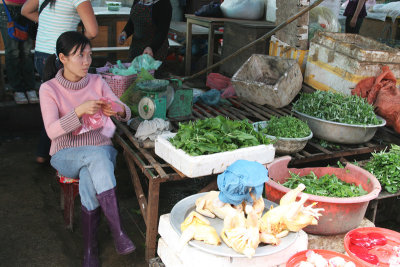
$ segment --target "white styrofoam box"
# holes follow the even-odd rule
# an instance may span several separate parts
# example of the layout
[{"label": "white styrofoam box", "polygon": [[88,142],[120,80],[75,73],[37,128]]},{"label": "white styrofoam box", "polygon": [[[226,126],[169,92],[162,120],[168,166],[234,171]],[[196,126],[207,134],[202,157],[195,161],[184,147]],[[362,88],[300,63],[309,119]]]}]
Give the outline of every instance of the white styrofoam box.
[{"label": "white styrofoam box", "polygon": [[171,252],[171,250],[166,243],[163,238],[159,238],[158,241],[157,253],[158,255],[162,260],[165,266],[170,267],[170,266],[177,267],[185,267],[185,266],[175,254],[176,253]]},{"label": "white styrofoam box", "polygon": [[179,235],[172,227],[170,223],[170,214],[160,215],[160,218],[158,231],[161,236],[158,246],[158,254],[163,262],[168,267],[179,267],[183,266],[200,267],[209,266],[228,267],[246,267],[250,266],[255,267],[269,267],[284,266],[291,256],[299,252],[307,249],[308,241],[308,236],[304,231],[300,231],[298,237],[294,243],[285,249],[277,253],[261,257],[254,257],[250,259],[246,258],[235,258],[219,256],[207,253],[194,247],[187,245],[180,251],[178,251]]},{"label": "white styrofoam box", "polygon": [[259,162],[259,163],[264,164],[272,162],[275,155],[275,149],[272,144],[268,145],[262,145],[237,149],[237,150],[230,151],[198,156],[191,156],[182,150],[175,147],[167,140],[175,135],[175,133],[171,134],[159,135],[155,141],[155,153],[168,163],[188,177],[192,178],[214,174],[222,173],[230,165],[239,159]]}]

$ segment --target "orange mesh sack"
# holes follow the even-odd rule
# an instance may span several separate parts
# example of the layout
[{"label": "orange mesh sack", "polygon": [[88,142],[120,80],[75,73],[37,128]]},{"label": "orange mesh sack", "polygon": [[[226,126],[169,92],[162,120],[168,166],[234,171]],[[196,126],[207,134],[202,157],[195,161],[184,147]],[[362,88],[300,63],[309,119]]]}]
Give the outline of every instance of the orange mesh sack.
[{"label": "orange mesh sack", "polygon": [[378,114],[386,119],[388,125],[394,128],[397,133],[400,133],[400,91],[395,85],[391,84],[381,88],[378,94],[374,105],[376,108],[377,115]]},{"label": "orange mesh sack", "polygon": [[400,133],[400,92],[396,85],[396,79],[394,75],[391,71],[388,66],[382,66],[382,72],[379,76],[375,77],[370,77],[362,80],[357,84],[356,88],[352,90],[352,94],[360,96],[367,99],[368,103],[373,104],[375,108],[376,113],[381,116],[387,121],[387,125],[392,126],[396,132]]}]

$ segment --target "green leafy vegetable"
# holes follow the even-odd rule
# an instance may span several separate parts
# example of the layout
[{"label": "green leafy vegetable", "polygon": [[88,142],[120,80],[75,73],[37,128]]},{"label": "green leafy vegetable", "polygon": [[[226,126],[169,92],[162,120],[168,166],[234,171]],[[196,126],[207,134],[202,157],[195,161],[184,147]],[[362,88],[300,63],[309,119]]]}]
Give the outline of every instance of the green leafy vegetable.
[{"label": "green leafy vegetable", "polygon": [[356,197],[364,195],[369,193],[363,189],[361,185],[357,186],[354,184],[347,183],[341,180],[335,175],[331,175],[327,174],[318,178],[313,171],[309,174],[304,176],[300,176],[296,174],[292,173],[290,178],[284,183],[282,185],[289,188],[294,189],[301,183],[306,186],[304,192],[307,193],[320,196],[333,197]]},{"label": "green leafy vegetable", "polygon": [[364,168],[371,173],[378,179],[382,186],[387,192],[392,193],[397,193],[400,189],[400,146],[393,144],[389,152],[383,151],[376,153],[372,153],[372,157],[370,161],[366,164]]},{"label": "green leafy vegetable", "polygon": [[319,139],[319,143],[322,147],[327,148],[338,149],[342,148],[340,146],[333,143],[331,143],[325,140]]},{"label": "green leafy vegetable", "polygon": [[260,133],[254,130],[253,126],[247,120],[239,121],[235,121],[219,116],[214,118],[210,118],[182,124],[180,122],[178,132],[174,137],[169,140],[176,148],[181,149],[190,155],[194,156],[217,153],[220,152],[234,150],[240,148],[260,145],[261,144],[269,144],[270,140]]},{"label": "green leafy vegetable", "polygon": [[312,133],[310,129],[306,123],[294,117],[290,116],[283,116],[278,118],[273,115],[268,122],[265,128],[261,129],[259,126],[259,131],[265,134],[277,137],[292,138],[303,138],[308,136]]},{"label": "green leafy vegetable", "polygon": [[382,122],[375,115],[373,106],[366,102],[366,100],[358,96],[354,95],[349,96],[338,93],[320,91],[316,91],[310,94],[305,93],[301,94],[300,98],[293,104],[293,110],[318,118],[330,121],[355,125],[377,125]]}]

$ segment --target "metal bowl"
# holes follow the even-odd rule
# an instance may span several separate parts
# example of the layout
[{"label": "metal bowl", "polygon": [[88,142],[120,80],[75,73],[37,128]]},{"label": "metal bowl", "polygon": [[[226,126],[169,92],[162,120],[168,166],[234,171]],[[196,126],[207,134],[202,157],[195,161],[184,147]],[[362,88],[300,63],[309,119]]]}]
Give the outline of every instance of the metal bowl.
[{"label": "metal bowl", "polygon": [[[312,130],[310,134],[310,135],[306,137],[300,138],[288,138],[280,137],[278,138],[275,136],[264,134],[266,137],[272,140],[276,140],[277,141],[272,144],[275,148],[275,152],[278,154],[284,155],[296,153],[302,150],[306,145],[309,139],[310,140],[313,136]],[[260,128],[265,128],[269,122],[265,121],[259,121],[261,122],[257,122],[253,123],[253,127],[256,132]]]},{"label": "metal bowl", "polygon": [[343,123],[335,122],[317,118],[297,111],[293,110],[299,117],[301,119],[307,123],[314,135],[319,138],[330,142],[344,144],[359,144],[367,142],[372,139],[376,132],[378,127],[385,126],[386,122],[383,118],[378,116],[376,117],[382,121],[382,123],[378,125],[355,125]]},{"label": "metal bowl", "polygon": [[[196,209],[195,202],[198,198],[207,194],[208,192],[192,195],[181,200],[171,209],[170,220],[172,228],[181,236],[181,232],[180,225],[190,213]],[[224,257],[237,258],[245,258],[246,256],[235,251],[223,242],[218,246],[207,244],[202,241],[192,240],[188,244],[204,252]],[[286,249],[287,248],[295,243],[299,234],[298,232],[290,232],[287,236],[280,239],[279,245],[266,245],[257,247],[254,257],[258,257],[272,255]],[[216,230],[220,234],[224,225],[224,221],[218,217],[214,218],[205,217]],[[275,207],[279,205],[265,199],[264,198],[265,208],[264,212],[267,212],[271,206]]]}]

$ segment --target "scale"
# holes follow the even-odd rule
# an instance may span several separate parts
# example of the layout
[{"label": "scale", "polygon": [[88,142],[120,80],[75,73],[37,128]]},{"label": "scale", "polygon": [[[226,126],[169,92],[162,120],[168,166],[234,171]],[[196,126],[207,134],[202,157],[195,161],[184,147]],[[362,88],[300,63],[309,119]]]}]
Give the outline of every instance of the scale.
[{"label": "scale", "polygon": [[166,80],[155,79],[141,82],[136,85],[137,89],[141,91],[143,96],[140,100],[138,104],[138,112],[141,119],[146,120],[150,120],[156,118],[160,118],[166,121],[167,106],[172,102],[174,94],[173,88],[168,86],[170,81]]}]

